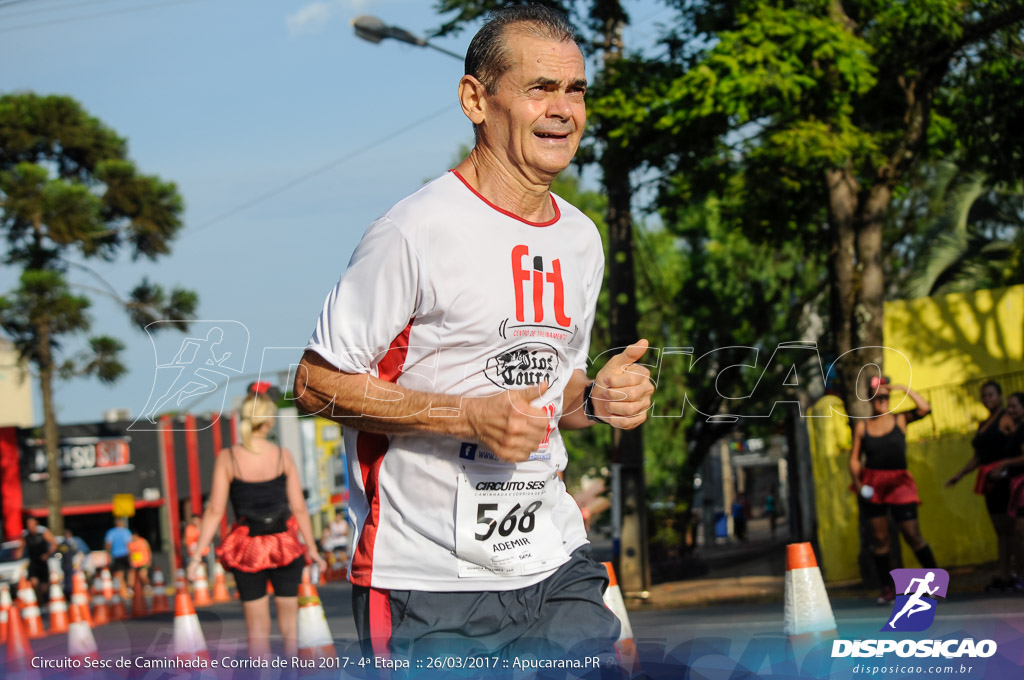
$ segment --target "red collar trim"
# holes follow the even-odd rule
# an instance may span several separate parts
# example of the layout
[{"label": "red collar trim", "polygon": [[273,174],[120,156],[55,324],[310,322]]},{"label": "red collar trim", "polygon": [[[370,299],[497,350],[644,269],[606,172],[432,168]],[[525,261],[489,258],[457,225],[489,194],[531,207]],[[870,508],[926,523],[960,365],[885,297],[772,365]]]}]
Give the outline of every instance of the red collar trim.
[{"label": "red collar trim", "polygon": [[535,222],[527,220],[511,212],[501,208],[491,202],[482,195],[462,177],[458,171],[453,169],[449,171],[456,176],[470,191],[491,208],[507,216],[534,227],[544,227],[551,226],[560,219],[560,211],[553,195],[550,196],[555,215],[552,219],[544,222]]}]

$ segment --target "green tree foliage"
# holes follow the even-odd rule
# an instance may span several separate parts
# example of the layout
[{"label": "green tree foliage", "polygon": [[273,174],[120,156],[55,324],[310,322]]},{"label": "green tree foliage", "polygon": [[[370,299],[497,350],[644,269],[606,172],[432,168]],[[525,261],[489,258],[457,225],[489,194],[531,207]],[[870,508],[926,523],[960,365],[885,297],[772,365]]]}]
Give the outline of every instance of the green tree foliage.
[{"label": "green tree foliage", "polygon": [[[626,148],[639,145],[645,161],[662,172],[660,204],[672,214],[711,195],[737,194],[727,204],[737,207],[750,237],[778,242],[796,238],[829,254],[830,340],[837,356],[859,347],[881,346],[887,240],[885,233],[896,197],[923,162],[957,152],[967,170],[984,170],[994,183],[1016,183],[1021,171],[1021,140],[1016,103],[1024,92],[1024,70],[1020,56],[1024,2],[923,0],[895,3],[866,0],[788,0],[771,4],[752,1],[676,2],[679,12],[665,58],[632,57],[602,87],[591,107],[608,139]],[[856,397],[858,371],[867,360],[881,364],[881,351],[867,351],[839,365],[849,411],[860,414],[863,404]]]},{"label": "green tree foliage", "polygon": [[[706,417],[728,411],[729,399],[752,393],[765,362],[778,343],[799,339],[800,323],[823,297],[820,284],[825,253],[806,240],[752,238],[745,229],[755,218],[743,205],[756,172],[777,172],[765,167],[748,174],[729,159],[725,145],[716,138],[723,126],[709,122],[691,137],[693,163],[708,170],[701,177],[682,171],[675,132],[654,124],[651,110],[682,71],[676,50],[655,61],[636,56],[605,59],[592,81],[588,102],[588,140],[578,160],[599,165],[607,188],[607,164],[623,163],[625,167],[656,170],[662,192],[648,208],[658,214],[661,226],[637,225],[633,247],[638,262],[636,303],[639,331],[655,348],[693,348],[695,359],[716,348],[736,347],[713,354],[691,372],[686,361],[672,361],[658,378],[654,416],[645,424],[645,472],[651,497],[674,498],[688,508],[692,492],[692,479],[714,441],[735,427],[733,422],[709,423]],[[604,49],[608,22],[625,19],[622,3],[597,2],[545,3],[567,11],[586,28],[590,47]],[[553,190],[580,206],[595,220],[608,244],[608,193],[581,192],[573,181],[562,179]],[[604,461],[593,457],[611,446],[611,434],[601,427],[568,434],[570,450],[584,469]],[[503,3],[492,0],[446,0],[437,5],[442,12],[457,12],[442,30],[450,31]],[[609,265],[592,340],[594,350],[617,346],[610,332],[611,285]],[[759,393],[746,402],[748,414],[769,414],[776,394]],[[719,371],[749,358],[749,347],[759,350],[759,365],[747,370]],[[786,195],[774,207],[792,213],[796,200]],[[658,373],[659,354],[652,352],[647,359]],[[622,256],[612,248],[608,254],[609,264]],[[701,192],[693,191],[691,183],[700,184]]]},{"label": "green tree foliage", "polygon": [[911,254],[910,265],[898,280],[903,296],[915,297],[1004,287],[1024,282],[1024,191],[1021,187],[993,186],[983,172],[963,171],[956,163],[940,162],[925,166],[913,188],[899,202],[899,209],[894,217],[897,222],[892,231],[898,240],[894,250]]},{"label": "green tree foliage", "polygon": [[145,280],[124,300],[101,279],[102,289],[71,283],[68,274],[72,268],[95,275],[83,262],[95,259],[111,262],[126,251],[132,259],[154,260],[170,252],[170,244],[181,228],[182,200],[174,184],[139,172],[127,156],[127,142],[68,97],[13,94],[0,96],[0,231],[7,240],[6,264],[21,269],[19,286],[0,298],[0,325],[12,340],[22,357],[36,368],[43,400],[44,432],[48,463],[47,499],[50,509],[50,529],[58,534],[62,531],[62,500],[53,383],[56,379],[90,375],[107,384],[116,381],[126,370],[118,357],[123,343],[106,335],[88,338],[84,350],[72,354],[67,341],[91,330],[90,299],[72,288],[108,295],[122,304],[139,327],[159,318],[178,319],[183,330],[199,302],[194,292],[176,289],[169,293]]}]

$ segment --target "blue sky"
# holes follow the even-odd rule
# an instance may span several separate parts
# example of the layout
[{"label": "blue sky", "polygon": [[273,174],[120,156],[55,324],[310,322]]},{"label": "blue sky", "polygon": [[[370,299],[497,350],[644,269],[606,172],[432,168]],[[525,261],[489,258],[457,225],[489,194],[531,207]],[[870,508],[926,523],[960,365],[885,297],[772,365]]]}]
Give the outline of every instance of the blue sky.
[{"label": "blue sky", "polygon": [[[176,182],[186,202],[185,229],[173,246],[173,255],[157,262],[90,264],[124,295],[144,276],[169,287],[179,284],[200,293],[199,319],[240,321],[250,332],[243,375],[228,391],[237,395],[259,370],[265,347],[294,347],[297,362],[328,290],[333,286],[365,228],[390,205],[451,166],[459,147],[472,143],[472,133],[455,100],[462,63],[435,51],[389,41],[374,45],[356,38],[347,22],[365,12],[419,34],[441,23],[429,0],[283,0],[276,2],[227,0],[0,0],[0,92],[23,91],[69,95],[129,140],[130,154],[142,171]],[[58,417],[63,423],[96,421],[107,408],[127,408],[139,417],[149,397],[155,374],[154,346],[143,332],[132,329],[117,305],[94,295],[93,332],[117,336],[128,346],[123,356],[130,373],[111,388],[92,380],[72,380],[57,387]],[[657,20],[669,17],[665,8],[646,0],[631,3],[637,22],[633,44],[654,38]],[[438,45],[463,54],[473,31],[438,41]],[[288,351],[276,350],[263,370],[285,370]],[[15,273],[0,270],[0,291],[15,283]],[[182,335],[172,335],[159,342],[177,345]],[[197,410],[218,407],[213,399]]]}]

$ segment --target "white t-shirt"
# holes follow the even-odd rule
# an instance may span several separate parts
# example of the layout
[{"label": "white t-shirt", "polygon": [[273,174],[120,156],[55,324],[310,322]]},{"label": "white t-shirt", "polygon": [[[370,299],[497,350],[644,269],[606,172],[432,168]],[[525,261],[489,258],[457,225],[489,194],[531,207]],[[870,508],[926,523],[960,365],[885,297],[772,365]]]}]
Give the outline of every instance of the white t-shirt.
[{"label": "white t-shirt", "polygon": [[[308,347],[343,372],[368,373],[416,391],[483,397],[507,389],[523,389],[547,380],[550,389],[534,404],[549,409],[552,427],[561,415],[562,393],[574,369],[586,369],[590,334],[603,273],[603,253],[599,234],[593,222],[577,209],[554,195],[555,219],[542,224],[529,223],[489,203],[452,170],[394,206],[369,227],[338,284],[328,296]],[[511,590],[541,581],[587,541],[579,509],[556,474],[567,462],[565,447],[557,428],[526,463],[504,463],[474,442],[429,434],[381,435],[345,428],[351,491],[349,506],[354,528],[349,576],[354,584],[386,589],[440,591]]]}]

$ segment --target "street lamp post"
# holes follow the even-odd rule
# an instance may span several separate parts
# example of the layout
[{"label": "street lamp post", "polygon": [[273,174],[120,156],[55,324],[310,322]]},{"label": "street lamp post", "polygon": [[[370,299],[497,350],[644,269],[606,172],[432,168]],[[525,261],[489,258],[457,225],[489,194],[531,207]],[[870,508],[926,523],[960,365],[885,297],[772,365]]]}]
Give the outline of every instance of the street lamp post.
[{"label": "street lamp post", "polygon": [[459,60],[464,60],[464,56],[430,43],[424,38],[415,35],[404,29],[386,24],[380,19],[371,15],[360,15],[351,20],[356,36],[373,43],[378,43],[387,38],[393,39],[420,47],[428,47]]}]

